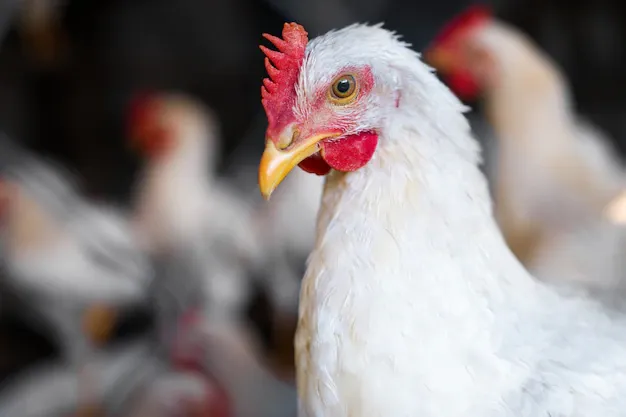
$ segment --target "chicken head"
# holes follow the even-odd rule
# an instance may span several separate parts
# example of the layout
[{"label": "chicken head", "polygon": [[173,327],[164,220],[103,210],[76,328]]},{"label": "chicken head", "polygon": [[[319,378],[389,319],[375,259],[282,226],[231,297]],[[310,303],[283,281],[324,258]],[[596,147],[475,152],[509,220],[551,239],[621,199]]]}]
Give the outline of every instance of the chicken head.
[{"label": "chicken head", "polygon": [[459,97],[465,100],[475,100],[489,83],[493,83],[496,78],[496,71],[495,61],[489,49],[479,41],[474,35],[491,21],[491,11],[484,6],[478,5],[470,8],[454,18],[441,30],[425,53],[425,60],[436,68],[446,79],[448,85]]},{"label": "chicken head", "polygon": [[130,107],[130,116],[128,122],[128,131],[132,146],[141,152],[145,157],[152,158],[158,157],[166,153],[170,149],[173,144],[172,134],[160,119],[159,115],[163,110],[160,103],[154,96],[145,93],[135,97],[132,101]]},{"label": "chicken head", "polygon": [[[371,46],[382,50],[380,56],[373,58],[344,42],[341,48],[328,44],[333,40],[317,38],[308,43],[307,32],[299,25],[291,23],[284,26],[282,39],[265,33],[264,37],[274,44],[279,51],[261,47],[266,56],[265,64],[269,77],[263,80],[262,101],[268,120],[266,135],[266,146],[259,168],[259,184],[262,195],[267,199],[282,180],[297,165],[305,171],[319,175],[325,175],[331,171],[350,172],[360,169],[371,161],[378,146],[380,130],[384,127],[389,114],[400,106],[402,99],[403,81],[399,75],[399,67],[411,60],[395,51],[384,51],[383,43],[387,38],[378,36],[369,36],[369,32],[355,25],[355,34],[364,36]],[[386,37],[396,39],[396,35],[390,32]],[[334,47],[339,49],[329,53]]]},{"label": "chicken head", "polygon": [[162,158],[183,152],[186,150],[203,154],[214,155],[218,145],[215,132],[217,128],[217,122],[214,115],[197,101],[178,93],[144,93],[135,95],[130,104],[127,131],[132,147],[136,149],[149,160]]}]

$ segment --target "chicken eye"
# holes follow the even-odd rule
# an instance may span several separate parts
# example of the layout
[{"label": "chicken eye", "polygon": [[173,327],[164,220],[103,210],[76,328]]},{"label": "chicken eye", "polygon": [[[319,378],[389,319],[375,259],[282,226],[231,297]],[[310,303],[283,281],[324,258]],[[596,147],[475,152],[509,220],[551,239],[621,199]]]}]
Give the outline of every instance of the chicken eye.
[{"label": "chicken eye", "polygon": [[352,101],[355,97],[357,92],[357,84],[355,78],[351,75],[347,74],[339,77],[334,81],[330,90],[330,99],[337,104],[347,104]]}]

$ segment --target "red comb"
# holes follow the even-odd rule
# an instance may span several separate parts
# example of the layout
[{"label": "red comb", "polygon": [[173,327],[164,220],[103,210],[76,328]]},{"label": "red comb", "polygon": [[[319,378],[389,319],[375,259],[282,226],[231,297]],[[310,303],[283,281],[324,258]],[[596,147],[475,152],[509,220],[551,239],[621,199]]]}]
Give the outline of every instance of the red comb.
[{"label": "red comb", "polygon": [[265,78],[261,89],[262,103],[265,110],[270,128],[280,126],[291,114],[291,110],[295,102],[295,91],[294,87],[297,81],[301,64],[305,55],[306,46],[308,42],[308,34],[302,26],[295,23],[285,23],[282,32],[282,39],[268,34],[262,35],[277,48],[277,52],[261,45],[260,48],[266,56],[265,65],[269,78]]},{"label": "red comb", "polygon": [[446,24],[436,37],[433,43],[436,45],[438,44],[445,43],[461,34],[478,26],[479,26],[492,19],[493,14],[490,8],[484,5],[474,5],[455,17]]},{"label": "red comb", "polygon": [[132,98],[129,105],[129,120],[130,124],[135,124],[142,121],[146,118],[150,105],[154,96],[155,95],[147,91],[143,91],[135,94]]},{"label": "red comb", "polygon": [[173,145],[170,131],[165,124],[162,123],[160,109],[162,105],[161,100],[158,94],[149,92],[142,92],[137,94],[131,99],[128,110],[127,129],[127,134],[132,146],[141,152],[144,156],[155,157],[166,155]]}]

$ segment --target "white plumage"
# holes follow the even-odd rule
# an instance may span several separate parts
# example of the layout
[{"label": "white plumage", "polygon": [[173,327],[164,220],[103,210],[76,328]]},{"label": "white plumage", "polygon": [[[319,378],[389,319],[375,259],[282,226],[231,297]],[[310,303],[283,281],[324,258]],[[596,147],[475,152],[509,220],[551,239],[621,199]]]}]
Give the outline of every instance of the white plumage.
[{"label": "white plumage", "polygon": [[460,103],[405,44],[380,27],[356,25],[316,38],[308,46],[297,86],[297,117],[300,122],[316,115],[310,104],[315,90],[326,85],[345,68],[369,67],[375,83],[357,117],[357,131],[375,129],[380,138],[373,160],[353,173],[332,172],[327,179],[318,224],[318,238],[302,286],[299,327],[296,338],[298,385],[301,417],[548,416],[622,416],[626,405],[626,322],[623,316],[611,316],[588,300],[561,296],[529,275],[507,248],[494,221],[486,181],[478,169],[479,149],[471,134]]}]

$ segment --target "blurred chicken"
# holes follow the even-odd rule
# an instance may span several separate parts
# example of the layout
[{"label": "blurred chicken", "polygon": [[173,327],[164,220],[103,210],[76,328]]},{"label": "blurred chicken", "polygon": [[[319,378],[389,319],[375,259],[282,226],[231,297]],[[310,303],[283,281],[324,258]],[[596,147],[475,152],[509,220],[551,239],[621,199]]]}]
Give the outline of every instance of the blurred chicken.
[{"label": "blurred chicken", "polygon": [[190,245],[159,258],[154,292],[158,326],[161,337],[161,345],[165,347],[175,369],[200,373],[219,391],[224,391],[222,404],[229,400],[234,416],[249,417],[289,417],[295,413],[295,391],[293,387],[278,380],[269,373],[259,357],[258,342],[244,322],[236,320],[219,320],[210,315],[212,310],[203,296],[202,286],[204,281],[206,256],[212,254],[203,252],[201,247]]},{"label": "blurred chicken", "polygon": [[215,117],[197,102],[181,94],[165,94],[139,97],[131,105],[129,133],[134,145],[146,160],[145,170],[138,183],[134,226],[144,249],[157,256],[177,251],[182,247],[199,245],[205,255],[205,293],[212,317],[219,316],[230,317],[239,315],[252,290],[248,278],[248,271],[261,263],[262,248],[253,224],[250,208],[224,184],[213,179],[219,143]]},{"label": "blurred chicken", "polygon": [[207,352],[205,366],[220,382],[227,389],[232,399],[236,417],[292,417],[296,415],[297,407],[296,389],[293,385],[278,380],[259,359],[250,345],[255,343],[252,337],[238,337],[239,333],[232,332],[228,327],[208,324],[204,326],[202,332],[205,336]]},{"label": "blurred chicken", "polygon": [[228,189],[226,184],[213,178],[218,141],[215,119],[207,110],[190,98],[176,94],[142,97],[133,103],[130,124],[130,136],[148,162],[138,190],[136,226],[144,247],[154,255],[159,265],[155,293],[161,339],[176,367],[212,374],[225,388],[232,400],[235,415],[243,417],[275,417],[285,415],[283,409],[295,410],[295,391],[272,376],[262,365],[258,343],[243,316],[243,309],[251,291],[250,271],[263,267],[265,249],[257,237],[259,232],[254,223],[250,207]]},{"label": "blurred chicken", "polygon": [[[593,257],[593,263],[611,264],[615,250],[612,245],[620,241],[621,228],[603,223],[618,220],[608,208],[624,189],[626,177],[610,141],[598,129],[574,115],[567,81],[554,62],[534,45],[529,38],[510,26],[493,18],[485,8],[477,7],[464,12],[446,26],[426,54],[428,60],[446,76],[452,89],[461,97],[471,99],[483,95],[488,120],[494,128],[497,139],[497,166],[493,169],[496,217],[509,245],[519,259],[539,277],[551,281],[573,280],[582,282],[587,286],[611,287],[624,274],[617,268],[595,270],[582,267]],[[579,247],[584,244],[588,250],[569,253],[565,248]],[[585,272],[571,275],[565,272],[577,267],[577,262]],[[565,256],[552,256],[557,252]]]},{"label": "blurred chicken", "polygon": [[169,346],[174,366],[179,369],[203,373],[213,385],[225,391],[234,416],[249,417],[288,417],[294,415],[296,405],[294,388],[278,380],[270,374],[258,356],[258,342],[250,332],[248,327],[239,322],[214,320],[207,314],[198,314],[196,309],[207,304],[197,296],[202,292],[197,290],[203,276],[200,260],[204,255],[191,247],[161,261],[157,280],[163,287],[158,291],[155,305],[160,314],[158,322],[162,325],[163,345]]},{"label": "blurred chicken", "polygon": [[3,206],[0,224],[0,240],[2,260],[5,271],[2,283],[7,308],[48,333],[59,346],[68,365],[81,368],[81,372],[87,379],[93,370],[88,364],[94,348],[107,340],[118,315],[147,301],[147,292],[152,273],[150,264],[130,233],[131,229],[123,214],[110,207],[90,204],[82,200],[68,176],[52,164],[37,160],[24,152],[20,156],[15,147],[7,151],[13,155],[13,161],[2,160],[3,175],[0,185]]}]

